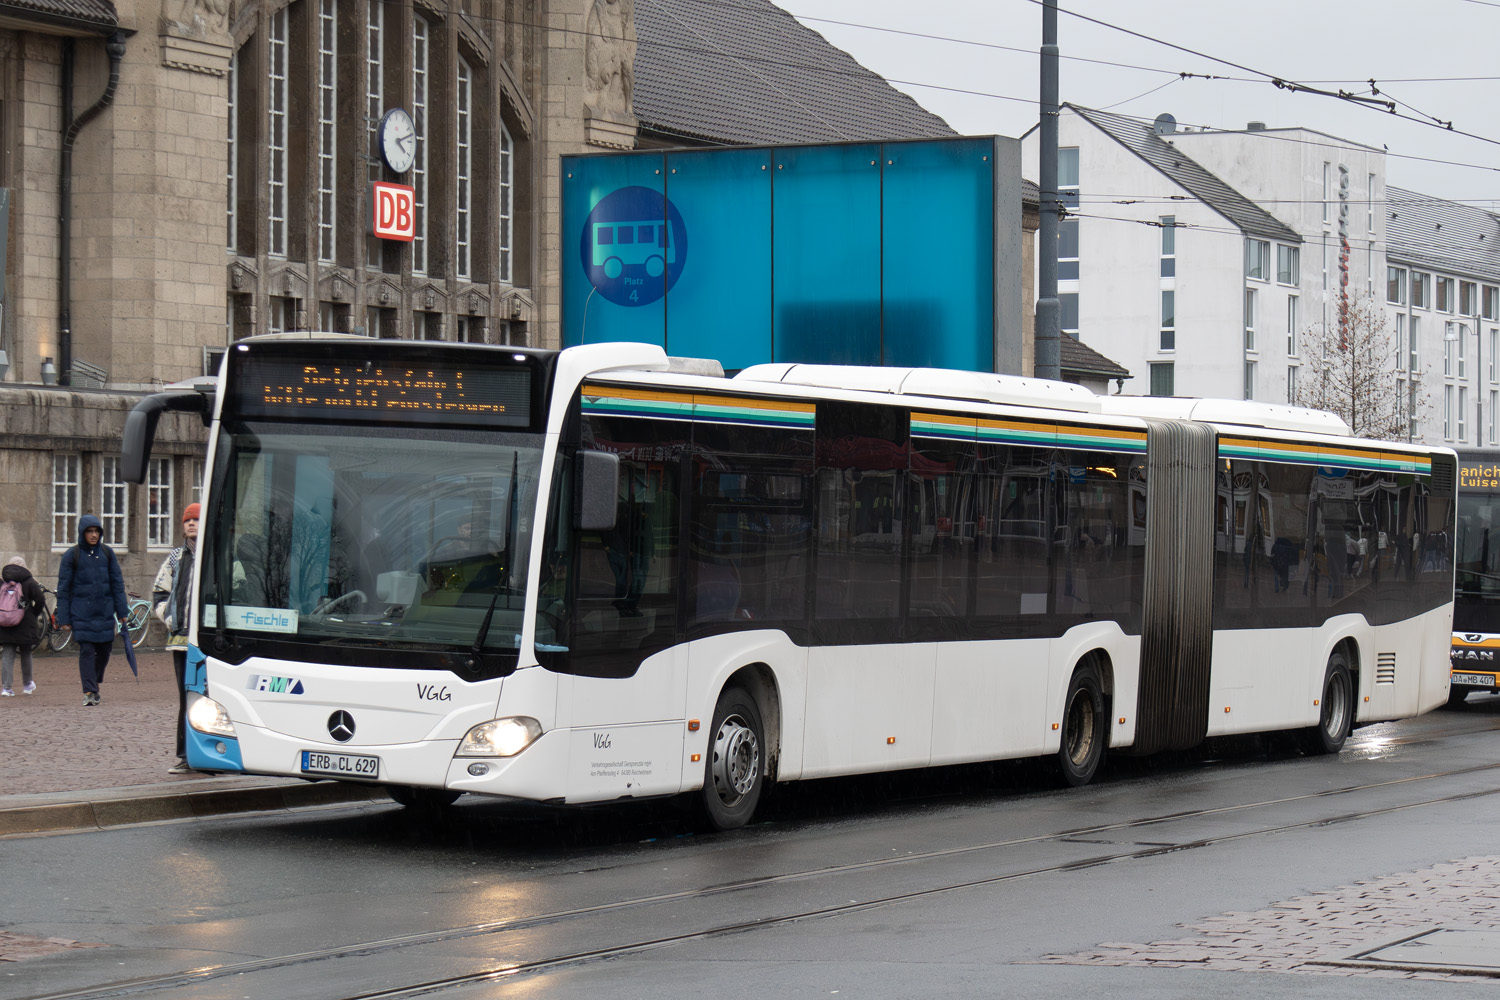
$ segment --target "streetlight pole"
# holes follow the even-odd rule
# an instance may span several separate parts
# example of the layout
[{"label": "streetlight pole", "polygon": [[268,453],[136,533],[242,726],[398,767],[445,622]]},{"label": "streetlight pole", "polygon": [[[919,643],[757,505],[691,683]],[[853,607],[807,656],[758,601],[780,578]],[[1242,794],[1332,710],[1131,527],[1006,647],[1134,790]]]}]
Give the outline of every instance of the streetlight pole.
[{"label": "streetlight pole", "polygon": [[1034,334],[1034,373],[1037,378],[1060,380],[1060,306],[1057,293],[1057,263],[1059,222],[1058,177],[1058,151],[1059,85],[1056,0],[1043,0],[1043,42],[1040,52],[1039,165],[1040,213],[1037,254],[1038,290]]}]

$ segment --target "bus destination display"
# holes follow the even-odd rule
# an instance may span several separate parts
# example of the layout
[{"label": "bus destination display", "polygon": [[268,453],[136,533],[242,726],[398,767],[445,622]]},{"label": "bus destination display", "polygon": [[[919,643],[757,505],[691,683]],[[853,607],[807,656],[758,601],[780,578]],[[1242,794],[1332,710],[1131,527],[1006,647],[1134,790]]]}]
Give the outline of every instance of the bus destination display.
[{"label": "bus destination display", "polygon": [[530,421],[532,371],[526,368],[489,369],[431,363],[405,364],[399,362],[270,360],[250,357],[241,359],[235,383],[242,415],[379,421],[385,419],[433,423],[477,423],[495,426],[526,426]]}]

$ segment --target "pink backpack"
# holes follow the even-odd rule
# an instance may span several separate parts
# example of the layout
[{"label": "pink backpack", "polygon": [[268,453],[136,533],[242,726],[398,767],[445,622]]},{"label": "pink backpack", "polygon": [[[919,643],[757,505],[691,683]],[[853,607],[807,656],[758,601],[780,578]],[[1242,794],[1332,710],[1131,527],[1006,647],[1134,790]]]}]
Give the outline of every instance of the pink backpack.
[{"label": "pink backpack", "polygon": [[25,610],[21,582],[7,581],[0,585],[0,627],[8,627],[20,624],[24,617]]}]

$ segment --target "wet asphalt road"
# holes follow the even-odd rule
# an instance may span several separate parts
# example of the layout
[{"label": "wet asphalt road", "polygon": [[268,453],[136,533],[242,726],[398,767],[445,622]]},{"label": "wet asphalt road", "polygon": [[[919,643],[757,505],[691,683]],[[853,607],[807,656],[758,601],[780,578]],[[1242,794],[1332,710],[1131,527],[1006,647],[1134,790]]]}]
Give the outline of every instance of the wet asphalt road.
[{"label": "wet asphalt road", "polygon": [[92,943],[0,965],[0,999],[67,995],[341,1000],[368,996],[657,998],[667,991],[716,997],[1197,996],[1224,989],[1241,996],[1493,996],[1495,979],[1369,964],[1357,956],[1431,928],[1500,928],[1500,699],[1475,697],[1467,709],[1359,730],[1339,757],[1303,757],[1281,740],[1228,740],[1173,758],[1111,759],[1099,781],[1084,790],[1055,790],[1033,765],[1010,764],[805,783],[783,791],[754,827],[728,835],[700,835],[668,804],[562,811],[466,800],[442,817],[424,817],[382,804],[0,840],[0,933]]}]

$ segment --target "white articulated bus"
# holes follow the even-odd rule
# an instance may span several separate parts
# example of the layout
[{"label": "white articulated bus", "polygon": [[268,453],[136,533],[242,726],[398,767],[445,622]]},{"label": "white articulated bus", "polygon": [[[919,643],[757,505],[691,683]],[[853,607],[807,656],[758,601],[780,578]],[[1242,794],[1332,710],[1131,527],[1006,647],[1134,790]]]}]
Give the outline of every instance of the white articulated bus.
[{"label": "white articulated bus", "polygon": [[562,804],[690,794],[714,828],[743,825],[769,782],[1030,756],[1050,757],[1068,784],[1089,782],[1105,753],[1185,748],[1217,734],[1298,729],[1313,752],[1337,752],[1354,725],[1417,715],[1448,700],[1455,456],[1448,450],[1350,439],[1330,416],[1251,403],[1099,397],[1066,384],[944,370],[760,365],[728,378],[644,344],[613,343],[549,351],[304,334],[253,338],[229,349],[216,392],[169,392],[144,399],[126,424],[125,470],[139,482],[161,412],[198,410],[212,426],[190,650],[189,762],[194,768],[383,783],[401,803],[446,804],[465,792]]}]

